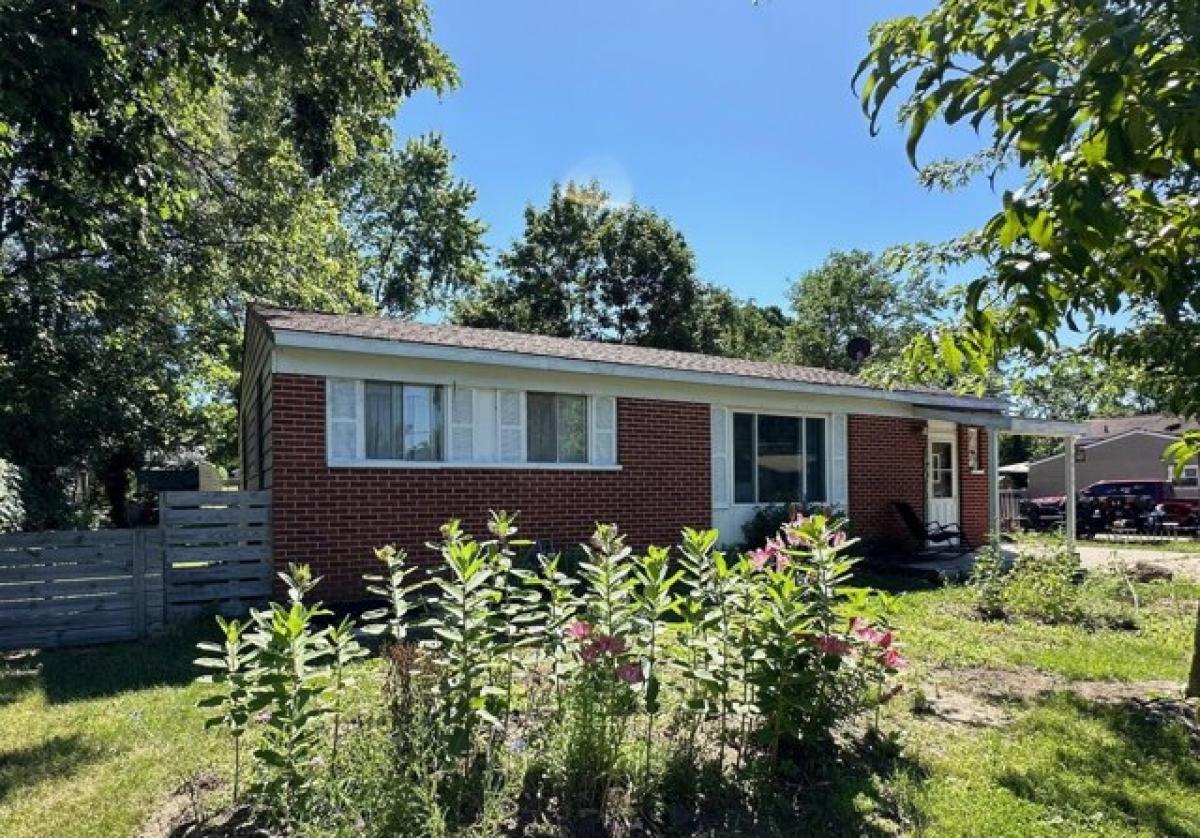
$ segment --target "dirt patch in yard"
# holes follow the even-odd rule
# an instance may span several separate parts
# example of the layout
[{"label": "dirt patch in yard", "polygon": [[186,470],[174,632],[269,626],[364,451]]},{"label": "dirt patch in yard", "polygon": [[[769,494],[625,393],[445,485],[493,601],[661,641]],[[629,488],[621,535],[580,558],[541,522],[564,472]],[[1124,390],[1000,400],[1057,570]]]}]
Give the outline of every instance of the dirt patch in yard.
[{"label": "dirt patch in yard", "polygon": [[927,684],[914,702],[914,712],[945,724],[978,727],[999,727],[1012,722],[1019,711],[1034,702],[1057,692],[1070,692],[1087,701],[1103,704],[1122,704],[1161,708],[1164,701],[1186,705],[1180,700],[1183,684],[1172,681],[1117,682],[1113,681],[1073,681],[1028,668],[1005,670],[964,667],[947,667],[933,670]]}]

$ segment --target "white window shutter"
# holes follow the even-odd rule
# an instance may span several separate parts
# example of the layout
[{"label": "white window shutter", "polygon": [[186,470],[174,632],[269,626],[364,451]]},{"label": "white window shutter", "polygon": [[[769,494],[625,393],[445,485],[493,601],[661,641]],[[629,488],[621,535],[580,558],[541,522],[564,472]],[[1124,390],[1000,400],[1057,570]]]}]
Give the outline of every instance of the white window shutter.
[{"label": "white window shutter", "polygon": [[846,413],[833,414],[830,426],[830,462],[831,472],[829,484],[829,502],[845,510],[848,505],[848,425]]},{"label": "white window shutter", "polygon": [[711,412],[711,450],[712,472],[712,499],[714,508],[728,508],[730,503],[729,471],[730,467],[729,450],[729,412],[727,408],[713,405]]},{"label": "white window shutter", "polygon": [[450,456],[453,461],[471,461],[475,458],[474,443],[474,408],[475,390],[468,388],[453,387],[451,398],[450,421]]},{"label": "white window shutter", "polygon": [[360,442],[361,410],[360,406],[361,382],[356,380],[340,379],[328,379],[327,394],[327,408],[328,458],[333,461],[347,461],[360,459]]},{"label": "white window shutter", "polygon": [[500,462],[523,462],[525,458],[525,419],[523,405],[523,393],[519,391],[508,391],[502,390],[497,393],[498,435],[498,449]]},{"label": "white window shutter", "polygon": [[597,396],[592,398],[592,439],[593,443],[592,454],[592,463],[598,465],[616,465],[616,398],[609,396]]}]

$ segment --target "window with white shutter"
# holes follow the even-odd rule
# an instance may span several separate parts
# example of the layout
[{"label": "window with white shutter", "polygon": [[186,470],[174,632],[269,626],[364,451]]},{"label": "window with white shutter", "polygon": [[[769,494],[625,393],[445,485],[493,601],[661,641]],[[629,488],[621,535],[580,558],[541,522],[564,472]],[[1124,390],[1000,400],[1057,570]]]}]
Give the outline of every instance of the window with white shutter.
[{"label": "window with white shutter", "polygon": [[472,461],[475,457],[474,443],[475,423],[475,391],[470,388],[455,387],[452,391],[450,415],[450,458],[455,461]]},{"label": "window with white shutter", "polygon": [[597,465],[615,465],[617,460],[616,441],[616,398],[609,396],[597,396],[592,398],[593,428],[592,462]]},{"label": "window with white shutter", "polygon": [[339,379],[327,379],[327,408],[328,454],[330,461],[352,461],[362,457],[361,411],[362,381]]},{"label": "window with white shutter", "polygon": [[848,458],[847,453],[848,439],[847,418],[846,414],[833,414],[830,430],[830,464],[831,470],[830,481],[829,502],[844,509],[848,506]]},{"label": "window with white shutter", "polygon": [[729,458],[728,409],[720,406],[713,406],[711,412],[712,486],[713,508],[726,508],[730,505],[729,488]]},{"label": "window with white shutter", "polygon": [[498,453],[501,462],[523,462],[525,458],[525,423],[523,401],[523,392],[503,390],[497,392]]}]

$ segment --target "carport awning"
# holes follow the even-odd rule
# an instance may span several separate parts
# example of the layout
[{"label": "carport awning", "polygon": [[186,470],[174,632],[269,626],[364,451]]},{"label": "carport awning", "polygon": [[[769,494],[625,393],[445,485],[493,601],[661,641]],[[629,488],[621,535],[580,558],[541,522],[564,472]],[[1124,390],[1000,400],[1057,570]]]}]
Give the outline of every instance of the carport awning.
[{"label": "carport awning", "polygon": [[927,408],[917,408],[915,413],[918,418],[945,421],[978,426],[1008,434],[1021,435],[1067,437],[1085,435],[1087,428],[1085,423],[1067,421],[1039,419],[984,412],[942,410]]},{"label": "carport awning", "polygon": [[1086,424],[1076,422],[1028,418],[984,411],[960,411],[918,407],[915,412],[918,418],[951,422],[982,427],[988,430],[988,499],[990,527],[993,539],[998,539],[1001,528],[998,461],[999,457],[998,438],[1000,434],[1059,437],[1063,439],[1065,452],[1064,461],[1066,497],[1064,529],[1067,543],[1073,545],[1076,525],[1075,492],[1075,447],[1077,438],[1086,434]]}]

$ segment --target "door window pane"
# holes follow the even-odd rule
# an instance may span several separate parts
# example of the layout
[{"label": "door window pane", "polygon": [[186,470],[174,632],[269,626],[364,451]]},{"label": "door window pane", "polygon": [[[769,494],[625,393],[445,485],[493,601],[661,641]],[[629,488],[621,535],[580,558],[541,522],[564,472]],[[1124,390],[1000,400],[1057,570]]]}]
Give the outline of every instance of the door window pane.
[{"label": "door window pane", "polygon": [[805,500],[810,503],[824,503],[827,499],[826,478],[825,429],[825,420],[817,418],[805,419]]},{"label": "door window pane", "polygon": [[760,503],[785,503],[799,500],[801,496],[801,424],[798,418],[759,415],[757,426],[758,464],[758,499]]},{"label": "door window pane", "polygon": [[735,486],[734,497],[736,503],[755,503],[755,475],[754,418],[753,414],[735,413],[733,420],[733,435],[734,481]]},{"label": "door window pane", "polygon": [[930,447],[931,489],[933,498],[954,498],[952,453],[953,455],[953,445],[948,442],[931,442]]},{"label": "door window pane", "polygon": [[558,395],[556,399],[557,406],[558,462],[582,463],[587,462],[587,438],[588,434],[587,415],[587,400],[585,396]]}]

